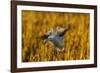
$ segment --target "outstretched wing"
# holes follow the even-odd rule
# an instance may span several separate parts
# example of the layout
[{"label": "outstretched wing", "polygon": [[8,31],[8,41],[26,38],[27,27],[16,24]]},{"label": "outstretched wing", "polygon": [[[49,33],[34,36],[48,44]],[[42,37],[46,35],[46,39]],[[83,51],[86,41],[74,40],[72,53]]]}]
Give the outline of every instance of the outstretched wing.
[{"label": "outstretched wing", "polygon": [[62,32],[58,32],[59,37],[60,36],[64,36],[66,32],[68,29],[66,29]]},{"label": "outstretched wing", "polygon": [[59,32],[58,31],[59,36],[64,36],[67,31],[71,29],[71,28],[70,24],[66,29],[65,27],[61,29],[63,30]]},{"label": "outstretched wing", "polygon": [[49,31],[44,34],[41,38],[43,39],[47,39],[53,32],[53,29],[50,29]]}]

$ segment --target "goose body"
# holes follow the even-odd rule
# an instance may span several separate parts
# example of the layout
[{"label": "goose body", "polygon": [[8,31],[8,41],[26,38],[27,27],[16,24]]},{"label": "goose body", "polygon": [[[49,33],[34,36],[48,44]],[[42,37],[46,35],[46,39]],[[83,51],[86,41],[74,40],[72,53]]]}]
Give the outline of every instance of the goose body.
[{"label": "goose body", "polygon": [[63,27],[64,28],[60,27],[57,27],[54,31],[54,29],[49,30],[48,32],[44,34],[43,38],[46,44],[49,40],[50,41],[55,45],[53,46],[59,51],[63,51],[64,49],[64,36],[66,32],[68,29],[67,29]]}]

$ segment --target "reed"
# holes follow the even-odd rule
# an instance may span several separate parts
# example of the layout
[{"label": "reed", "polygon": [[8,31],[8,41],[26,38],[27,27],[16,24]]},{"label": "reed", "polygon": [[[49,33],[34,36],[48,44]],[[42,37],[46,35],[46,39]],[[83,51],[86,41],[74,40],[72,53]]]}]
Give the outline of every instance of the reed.
[{"label": "reed", "polygon": [[[90,15],[87,13],[68,13],[52,12],[41,12],[33,11],[23,10],[22,13],[22,61],[25,62],[30,62],[47,61],[53,61],[70,60],[85,60],[90,58]],[[44,44],[43,39],[39,38],[45,33],[52,28],[54,28],[58,26],[62,26],[63,25],[68,26],[70,25],[72,29],[65,34],[64,39],[64,49],[66,49],[62,52],[56,51],[55,52],[53,44],[50,42]]]}]

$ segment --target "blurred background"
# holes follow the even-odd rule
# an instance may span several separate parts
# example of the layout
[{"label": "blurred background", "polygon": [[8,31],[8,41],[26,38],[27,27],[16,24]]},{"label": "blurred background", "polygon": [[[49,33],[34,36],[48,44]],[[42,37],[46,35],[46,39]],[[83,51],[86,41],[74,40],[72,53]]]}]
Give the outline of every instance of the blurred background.
[{"label": "blurred background", "polygon": [[[34,62],[43,61],[53,61],[70,60],[85,60],[90,58],[90,15],[86,13],[72,13],[54,12],[48,12],[36,11],[22,10],[22,61],[25,62],[31,62],[36,61]],[[71,27],[69,31],[67,32],[66,33],[64,37],[64,52],[54,51],[54,45],[50,42],[44,44],[43,39],[40,37],[42,36],[48,31],[53,28],[56,28],[58,26],[63,26],[67,27],[69,26]]]}]

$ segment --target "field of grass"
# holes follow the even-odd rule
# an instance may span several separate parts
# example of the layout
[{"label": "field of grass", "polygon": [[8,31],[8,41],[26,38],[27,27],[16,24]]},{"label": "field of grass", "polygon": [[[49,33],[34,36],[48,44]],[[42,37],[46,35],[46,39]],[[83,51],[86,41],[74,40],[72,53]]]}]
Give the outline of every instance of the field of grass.
[{"label": "field of grass", "polygon": [[[23,10],[22,13],[22,62],[32,62],[49,61],[53,61],[70,60],[85,60],[90,58],[90,21],[90,15],[87,13],[67,13],[51,12],[41,12],[33,11]],[[44,43],[43,39],[39,38],[43,35],[49,30],[52,28],[56,28],[58,26],[63,26],[63,25],[67,27],[68,26],[70,26],[72,28],[65,34],[64,39],[64,49],[66,49],[62,52],[56,51],[55,52],[53,44],[50,42],[49,42],[45,44]]]}]

